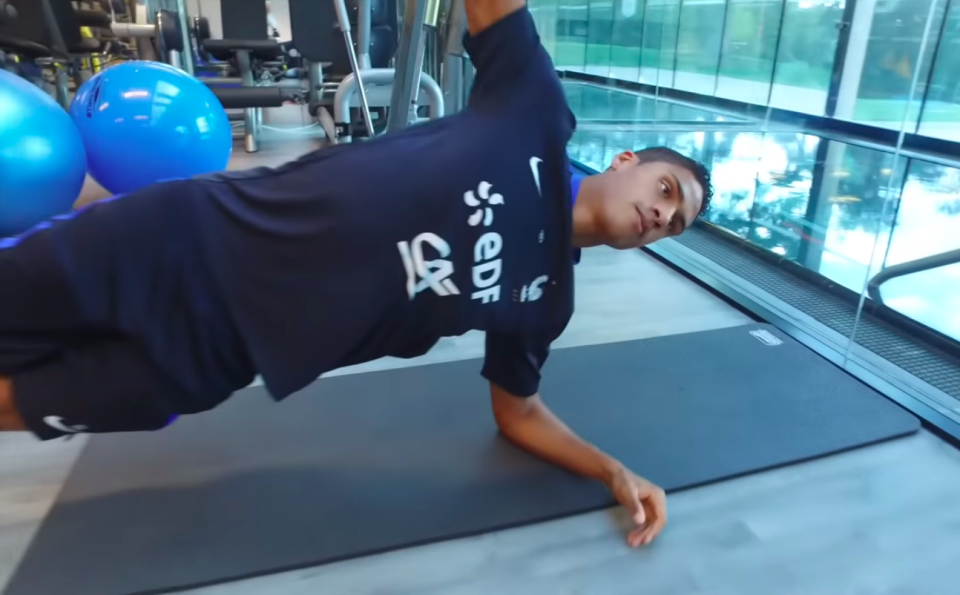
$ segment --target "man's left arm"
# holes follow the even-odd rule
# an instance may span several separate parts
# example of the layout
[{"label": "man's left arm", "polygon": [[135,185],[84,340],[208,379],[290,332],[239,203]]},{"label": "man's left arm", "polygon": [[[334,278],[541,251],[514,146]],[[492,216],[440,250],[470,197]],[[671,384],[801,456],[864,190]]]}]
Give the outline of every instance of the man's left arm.
[{"label": "man's left arm", "polygon": [[[617,460],[581,438],[552,413],[533,386],[539,383],[539,370],[547,356],[549,341],[542,344],[523,336],[487,333],[487,357],[483,373],[490,382],[492,411],[501,433],[515,444],[534,455],[583,476],[602,482],[621,505],[628,509],[637,528],[628,535],[629,546],[636,547],[648,544],[663,530],[667,521],[666,498],[662,489],[632,472]],[[504,388],[502,384],[510,384],[510,390]]]}]

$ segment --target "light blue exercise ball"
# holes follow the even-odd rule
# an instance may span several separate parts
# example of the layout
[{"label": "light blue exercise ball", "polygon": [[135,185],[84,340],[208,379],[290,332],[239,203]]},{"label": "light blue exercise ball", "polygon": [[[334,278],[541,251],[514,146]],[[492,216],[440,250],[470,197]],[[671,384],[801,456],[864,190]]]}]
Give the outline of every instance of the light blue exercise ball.
[{"label": "light blue exercise ball", "polygon": [[82,140],[68,113],[48,95],[31,83],[5,70],[0,69],[0,238],[16,235],[56,215],[70,211],[82,188],[86,172],[86,162]]},{"label": "light blue exercise ball", "polygon": [[111,67],[95,75],[79,89],[69,110],[85,144],[90,175],[113,194],[127,193],[159,181],[184,178],[225,169],[232,151],[232,130],[225,111],[214,94],[204,83],[176,68],[156,62],[132,61]]}]

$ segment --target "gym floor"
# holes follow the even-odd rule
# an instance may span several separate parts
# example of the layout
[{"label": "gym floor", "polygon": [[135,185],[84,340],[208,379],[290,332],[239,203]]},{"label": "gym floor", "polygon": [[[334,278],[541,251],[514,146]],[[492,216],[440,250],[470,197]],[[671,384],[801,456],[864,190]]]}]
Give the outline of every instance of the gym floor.
[{"label": "gym floor", "polygon": [[[915,436],[824,459],[671,495],[669,528],[653,546],[637,551],[626,548],[623,537],[629,521],[619,508],[532,526],[191,591],[203,595],[303,594],[520,595],[571,593],[673,595],[953,595],[960,583],[960,507],[960,452],[927,432]],[[577,313],[556,347],[628,340],[737,325],[749,320],[712,294],[643,253],[596,249],[587,250],[577,272]],[[83,437],[64,442],[41,443],[24,434],[0,434],[0,590],[4,587],[85,442]],[[384,360],[338,372],[348,373],[482,356],[482,335],[473,333],[441,342],[430,354],[412,361]],[[237,145],[230,169],[279,164],[313,148],[315,140],[285,138],[284,142],[264,141],[261,152],[249,156]],[[93,182],[86,187],[81,202],[106,196]]]}]

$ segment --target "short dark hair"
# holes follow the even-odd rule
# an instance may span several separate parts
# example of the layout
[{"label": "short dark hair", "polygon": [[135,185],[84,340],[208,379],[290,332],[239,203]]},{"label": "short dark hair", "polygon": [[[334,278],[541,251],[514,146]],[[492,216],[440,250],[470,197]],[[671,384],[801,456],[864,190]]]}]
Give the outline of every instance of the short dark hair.
[{"label": "short dark hair", "polygon": [[685,156],[672,149],[665,147],[650,147],[635,152],[640,163],[661,162],[673,164],[687,169],[701,186],[703,191],[702,205],[698,213],[698,217],[707,212],[714,194],[710,171],[701,163]]}]

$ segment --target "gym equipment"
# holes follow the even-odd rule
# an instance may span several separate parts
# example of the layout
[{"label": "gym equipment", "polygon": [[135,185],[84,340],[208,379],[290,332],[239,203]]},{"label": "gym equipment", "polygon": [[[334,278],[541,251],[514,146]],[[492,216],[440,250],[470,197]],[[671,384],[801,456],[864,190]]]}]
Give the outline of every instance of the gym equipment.
[{"label": "gym equipment", "polygon": [[[250,153],[258,151],[263,107],[279,107],[288,101],[301,102],[304,93],[299,80],[293,80],[291,85],[259,85],[254,76],[256,61],[276,61],[283,58],[283,49],[277,41],[266,37],[266,6],[263,0],[232,0],[229,11],[221,12],[224,38],[218,40],[198,37],[197,42],[202,51],[219,60],[230,60],[235,62],[240,77],[212,77],[204,79],[225,109],[243,109],[245,150]],[[195,20],[194,31],[199,34],[209,34],[209,26]],[[256,37],[243,37],[255,33]]]},{"label": "gym equipment", "polygon": [[[344,0],[333,0],[333,7],[310,0],[289,0],[293,37],[303,57],[310,62],[309,72],[310,78],[309,98],[310,112],[319,119],[331,143],[352,142],[357,135],[354,125],[356,111],[364,127],[363,134],[373,136],[383,131],[384,126],[376,126],[390,113],[391,97],[395,90],[399,71],[391,68],[373,68],[372,56],[381,61],[387,53],[378,48],[375,57],[371,53],[372,44],[377,42],[379,31],[390,26],[379,20],[387,13],[376,0],[357,0],[350,5],[355,7],[356,19],[350,18],[351,9]],[[429,104],[428,118],[432,119],[444,116],[443,98],[435,79],[422,72],[417,82],[411,66],[409,70],[418,93],[412,93],[410,103],[418,108]],[[343,51],[338,51],[330,36],[316,33],[315,23],[336,19],[336,28],[343,36]],[[420,119],[414,109],[403,109],[412,122]],[[338,63],[338,55],[347,55],[348,69]],[[354,45],[352,20],[356,20],[357,37]],[[432,6],[440,0],[428,0]],[[325,72],[322,64],[331,67]]]},{"label": "gym equipment", "polygon": [[18,234],[53,216],[70,211],[83,185],[86,172],[86,160],[81,137],[63,108],[51,97],[33,84],[5,70],[0,70],[0,238]]},{"label": "gym equipment", "polygon": [[54,92],[60,105],[66,107],[69,102],[69,80],[76,73],[73,64],[73,54],[88,53],[91,49],[90,41],[81,36],[81,26],[70,0],[3,0],[3,18],[0,22],[0,47],[38,65],[53,70]]},{"label": "gym equipment", "polygon": [[463,0],[447,0],[444,6],[443,13],[448,17],[444,19],[442,36],[444,49],[442,63],[439,67],[441,71],[441,86],[445,105],[451,113],[458,113],[466,107],[474,73],[474,69],[467,56],[462,43],[467,30],[465,6]]},{"label": "gym equipment", "polygon": [[[184,418],[164,432],[92,437],[10,583],[7,595],[54,593],[120,595],[166,592],[303,567],[553,519],[613,505],[605,489],[526,454],[499,436],[489,409],[488,385],[479,375],[481,361],[463,361],[325,378],[279,405],[259,389],[246,390],[213,412]],[[555,350],[546,365],[542,390],[551,407],[576,431],[670,492],[814,458],[914,433],[921,426],[915,417],[771,326],[752,325],[636,341]]]},{"label": "gym equipment", "polygon": [[[355,74],[350,74],[337,86],[334,98],[334,120],[337,124],[337,141],[343,143],[352,141],[350,133],[352,126],[351,106],[355,103],[356,94],[361,93],[364,88]],[[369,69],[362,71],[364,84],[381,90],[379,103],[384,103],[390,100],[390,96],[396,76],[394,69]],[[424,75],[419,82],[419,89],[424,93],[429,109],[428,118],[432,120],[444,117],[444,99],[440,88],[434,79]],[[365,99],[361,96],[361,105]]]},{"label": "gym equipment", "polygon": [[[162,58],[189,71],[192,63],[189,52],[180,51],[183,47],[177,13],[163,10],[156,13],[154,24],[137,24],[117,21],[116,3],[110,3],[110,13],[95,9],[74,8],[70,0],[2,0],[4,18],[0,20],[0,46],[6,54],[13,54],[17,63],[30,63],[53,71],[55,95],[62,106],[69,107],[71,78],[77,88],[104,66],[118,59],[130,59],[136,54],[142,59]],[[134,39],[138,48],[135,54],[117,36]],[[44,85],[43,70],[37,76],[29,73],[30,78]],[[99,2],[79,5],[98,7]],[[129,18],[123,11],[119,11],[120,18]]]},{"label": "gym equipment", "polygon": [[116,65],[96,75],[80,88],[69,110],[86,146],[90,173],[100,184],[113,193],[126,193],[158,181],[183,178],[226,169],[232,150],[232,135],[229,121],[220,103],[206,85],[176,68],[161,63],[136,61]]}]

